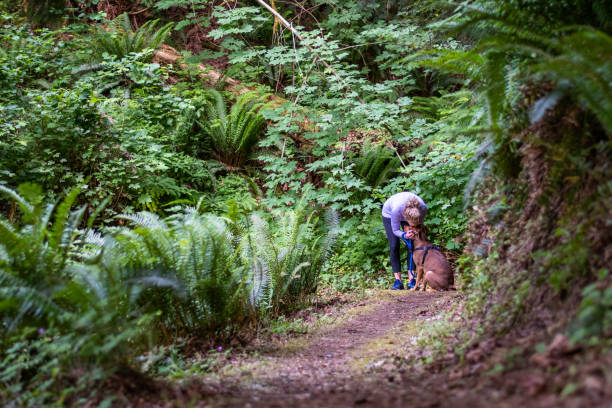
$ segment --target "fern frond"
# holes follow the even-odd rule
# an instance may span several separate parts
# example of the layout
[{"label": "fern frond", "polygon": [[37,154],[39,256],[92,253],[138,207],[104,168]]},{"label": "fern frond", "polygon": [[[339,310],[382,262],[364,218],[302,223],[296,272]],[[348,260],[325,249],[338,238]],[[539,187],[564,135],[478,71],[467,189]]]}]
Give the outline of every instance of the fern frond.
[{"label": "fern frond", "polygon": [[394,152],[383,146],[374,146],[368,143],[364,143],[360,155],[352,161],[355,163],[354,172],[363,179],[367,184],[373,187],[377,187],[383,184],[389,179],[393,172],[397,171],[400,163]]},{"label": "fern frond", "polygon": [[135,224],[144,228],[155,229],[165,229],[166,225],[160,218],[157,214],[143,211],[136,214],[121,214],[116,218],[127,220],[132,222]]},{"label": "fern frond", "polygon": [[23,212],[28,215],[32,214],[34,210],[34,206],[32,205],[16,192],[15,191],[0,184],[0,191],[11,198],[17,202]]},{"label": "fern frond", "polygon": [[142,287],[169,288],[173,290],[176,295],[182,298],[186,298],[186,293],[184,288],[177,279],[171,279],[163,276],[157,275],[150,275],[136,278],[130,280],[130,283],[141,285]]},{"label": "fern frond", "polygon": [[217,90],[208,90],[202,107],[206,113],[206,118],[198,117],[197,122],[211,141],[213,150],[220,160],[231,166],[241,166],[248,157],[258,141],[265,124],[265,120],[259,112],[264,106],[261,98],[252,93],[240,95],[227,113],[225,100]]},{"label": "fern frond", "polygon": [[[55,212],[55,217],[54,222],[50,229],[49,241],[52,248],[57,248],[61,246],[62,238],[66,236],[66,232],[71,233],[76,227],[75,223],[80,221],[80,216],[78,220],[73,219],[69,228],[67,230],[69,218],[71,214],[70,210],[79,194],[82,188],[80,186],[72,189],[58,206]],[[83,206],[81,213],[82,214],[86,208]]]},{"label": "fern frond", "polygon": [[13,275],[4,269],[0,267],[0,298],[5,299],[11,299],[16,305],[15,313],[13,313],[7,329],[9,332],[20,323],[24,316],[30,315],[34,317],[48,317],[53,316],[58,318],[63,314],[67,312],[54,303],[49,297],[25,281]]},{"label": "fern frond", "polygon": [[123,13],[109,23],[109,31],[100,30],[99,34],[94,44],[97,49],[99,54],[106,52],[119,58],[123,58],[131,53],[139,53],[146,49],[156,49],[165,40],[174,24],[169,23],[161,27],[159,30],[155,31],[155,27],[160,20],[149,20],[134,32],[127,13]]}]

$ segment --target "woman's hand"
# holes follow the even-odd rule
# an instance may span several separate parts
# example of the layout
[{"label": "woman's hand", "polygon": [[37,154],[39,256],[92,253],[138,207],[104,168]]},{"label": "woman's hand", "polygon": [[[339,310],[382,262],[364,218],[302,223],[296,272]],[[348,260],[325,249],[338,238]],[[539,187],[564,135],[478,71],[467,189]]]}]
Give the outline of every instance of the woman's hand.
[{"label": "woman's hand", "polygon": [[413,239],[417,236],[416,229],[412,227],[406,226],[404,227],[405,237],[405,238],[409,239]]}]

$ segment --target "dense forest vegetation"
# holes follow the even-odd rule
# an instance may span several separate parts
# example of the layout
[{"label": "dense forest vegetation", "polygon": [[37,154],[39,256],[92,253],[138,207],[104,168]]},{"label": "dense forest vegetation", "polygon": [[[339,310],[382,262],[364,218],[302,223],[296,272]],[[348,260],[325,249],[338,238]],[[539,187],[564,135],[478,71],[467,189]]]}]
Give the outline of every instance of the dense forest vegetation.
[{"label": "dense forest vegetation", "polygon": [[[428,232],[454,266],[458,296],[454,309],[461,319],[443,319],[427,329],[431,350],[424,363],[436,363],[451,351],[463,363],[474,349],[500,347],[511,339],[526,338],[514,348],[538,354],[560,332],[574,368],[543,368],[563,380],[552,388],[558,396],[585,395],[599,403],[609,397],[612,371],[598,372],[604,385],[594,397],[581,386],[581,367],[609,359],[612,336],[612,199],[611,155],[612,113],[612,3],[604,0],[410,1],[337,0],[253,1],[164,0],[0,0],[0,402],[8,406],[82,405],[87,401],[129,404],[114,398],[109,378],[132,377],[170,380],[178,373],[210,370],[191,359],[195,352],[247,345],[266,328],[287,320],[322,297],[390,287],[392,280],[380,210],[386,198],[400,191],[415,191],[428,205]],[[496,369],[510,371],[523,364],[515,357]]]}]

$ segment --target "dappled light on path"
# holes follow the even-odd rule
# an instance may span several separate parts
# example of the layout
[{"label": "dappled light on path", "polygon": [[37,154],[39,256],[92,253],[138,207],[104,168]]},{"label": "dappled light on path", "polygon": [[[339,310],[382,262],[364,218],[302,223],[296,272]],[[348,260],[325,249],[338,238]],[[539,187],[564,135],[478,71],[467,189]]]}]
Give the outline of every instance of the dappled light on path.
[{"label": "dappled light on path", "polygon": [[323,327],[317,332],[292,339],[283,344],[276,344],[266,352],[232,362],[221,370],[218,385],[224,390],[207,402],[212,406],[309,406],[337,406],[370,405],[401,406],[408,403],[412,406],[434,406],[440,402],[438,393],[432,387],[422,390],[418,383],[408,380],[412,374],[397,366],[401,360],[416,350],[415,339],[421,329],[447,309],[456,293],[427,293],[379,291],[354,306],[344,310],[344,317],[330,327]]}]

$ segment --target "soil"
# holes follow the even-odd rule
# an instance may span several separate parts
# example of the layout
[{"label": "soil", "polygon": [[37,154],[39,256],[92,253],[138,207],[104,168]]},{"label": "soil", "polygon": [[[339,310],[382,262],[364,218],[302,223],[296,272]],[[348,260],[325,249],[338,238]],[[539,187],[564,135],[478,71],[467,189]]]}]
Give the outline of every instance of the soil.
[{"label": "soil", "polygon": [[[244,407],[420,407],[556,407],[607,406],[606,397],[612,395],[604,377],[594,375],[589,381],[597,386],[587,395],[569,393],[562,398],[553,386],[555,375],[559,374],[560,364],[545,367],[544,372],[535,364],[533,369],[528,366],[509,372],[491,370],[484,361],[500,345],[493,341],[472,349],[461,363],[453,353],[429,361],[417,339],[430,332],[433,323],[457,304],[460,294],[456,292],[377,291],[355,302],[333,306],[324,311],[323,316],[333,316],[304,333],[264,336],[265,340],[241,352],[233,351],[214,373],[172,385],[165,395],[133,401],[138,406],[177,406]],[[611,361],[607,355],[602,362],[604,366]]]},{"label": "soil", "polygon": [[356,304],[343,322],[327,330],[323,329],[307,338],[296,338],[272,347],[254,362],[246,360],[232,366],[232,373],[222,381],[227,387],[226,392],[207,401],[212,406],[244,406],[248,404],[253,407],[320,406],[351,406],[355,404],[366,406],[377,405],[393,406],[404,402],[414,387],[406,387],[393,377],[371,375],[373,370],[389,363],[384,360],[398,354],[404,342],[397,337],[408,326],[413,328],[436,313],[434,306],[444,302],[447,295],[440,293],[393,292]]}]

